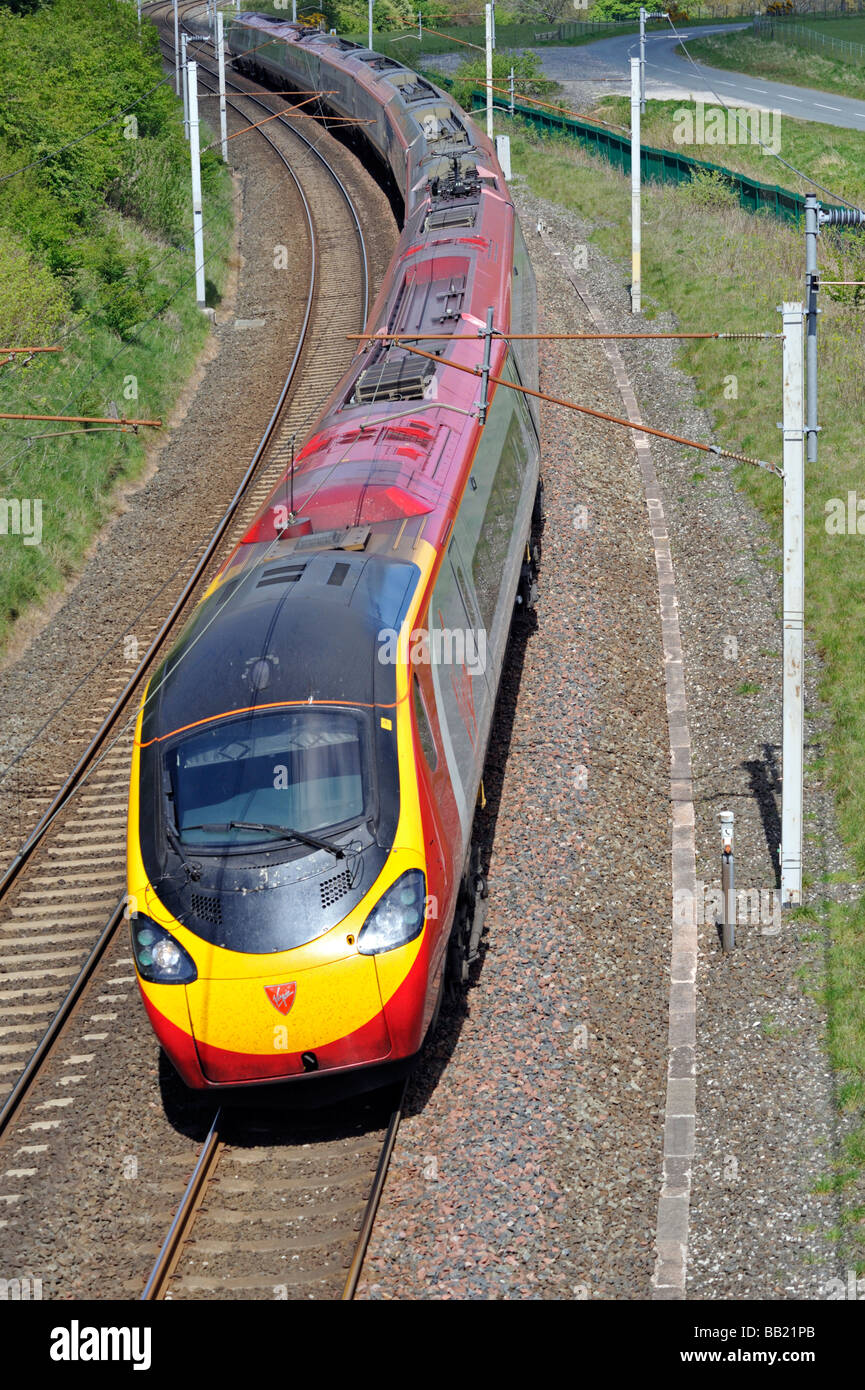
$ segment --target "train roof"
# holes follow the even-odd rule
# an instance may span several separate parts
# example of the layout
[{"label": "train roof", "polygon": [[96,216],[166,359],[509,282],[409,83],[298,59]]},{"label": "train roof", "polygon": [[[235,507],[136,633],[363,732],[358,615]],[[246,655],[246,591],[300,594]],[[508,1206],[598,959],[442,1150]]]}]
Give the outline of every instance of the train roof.
[{"label": "train roof", "polygon": [[289,703],[345,703],[358,706],[392,705],[395,700],[395,664],[380,660],[382,632],[399,630],[420,572],[417,566],[405,560],[340,550],[323,550],[307,555],[298,552],[266,561],[216,589],[199,607],[179,642],[154,676],[146,702],[141,741],[146,744],[222,716]]}]

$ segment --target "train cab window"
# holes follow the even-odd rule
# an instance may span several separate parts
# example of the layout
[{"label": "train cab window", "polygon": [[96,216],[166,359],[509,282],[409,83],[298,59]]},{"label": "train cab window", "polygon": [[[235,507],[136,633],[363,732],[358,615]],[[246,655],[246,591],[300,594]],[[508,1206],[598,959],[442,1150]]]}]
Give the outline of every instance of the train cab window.
[{"label": "train cab window", "polygon": [[236,848],[271,840],[278,844],[280,827],[313,834],[355,824],[363,818],[368,799],[366,767],[367,720],[361,711],[301,709],[270,714],[258,713],[240,720],[221,721],[209,728],[192,733],[171,748],[166,755],[173,800],[176,831],[182,843],[199,849]]},{"label": "train cab window", "polygon": [[416,720],[421,746],[428,765],[431,771],[436,771],[438,759],[434,740],[423,694],[417,673],[413,677],[413,700]]}]

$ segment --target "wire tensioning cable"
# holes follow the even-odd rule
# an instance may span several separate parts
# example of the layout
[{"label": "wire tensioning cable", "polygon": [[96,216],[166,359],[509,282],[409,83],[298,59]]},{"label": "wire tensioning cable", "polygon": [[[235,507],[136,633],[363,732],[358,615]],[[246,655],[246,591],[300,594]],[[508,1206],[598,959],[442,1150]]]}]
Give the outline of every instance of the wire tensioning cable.
[{"label": "wire tensioning cable", "polygon": [[[718,445],[712,445],[693,440],[619,417],[529,388],[490,373],[487,378],[488,382],[504,386],[548,403],[552,404],[642,433],[648,434],[705,452],[755,466],[783,478],[783,471],[775,464],[743,454],[725,449]],[[479,377],[483,376],[483,367],[473,367],[453,362],[403,343],[405,351],[421,356],[441,365]]]}]

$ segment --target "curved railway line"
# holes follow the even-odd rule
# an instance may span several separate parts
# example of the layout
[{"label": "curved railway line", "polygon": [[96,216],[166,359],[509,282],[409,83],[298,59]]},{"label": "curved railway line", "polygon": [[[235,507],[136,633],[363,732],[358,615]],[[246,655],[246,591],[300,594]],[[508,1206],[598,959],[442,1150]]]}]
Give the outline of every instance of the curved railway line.
[{"label": "curved railway line", "polygon": [[[18,1115],[112,945],[124,919],[126,801],[132,734],[141,690],[223,558],[239,539],[289,463],[294,437],[301,437],[352,355],[345,335],[365,326],[370,294],[367,251],[357,210],[343,181],[314,141],[281,115],[256,132],[277,155],[300,196],[306,217],[306,303],[299,340],[270,420],[230,504],[192,561],[166,618],[143,628],[147,651],[130,678],[118,677],[92,719],[90,740],[74,769],[0,878],[0,1136],[13,1136]],[[392,1089],[346,1110],[336,1131],[332,1117],[287,1118],[284,1112],[217,1113],[142,1297],[260,1296],[263,1283],[274,1297],[352,1297],[399,1123],[401,1096]],[[245,94],[241,81],[230,81],[228,105],[250,124],[274,109],[265,97]],[[202,85],[215,91],[212,74],[193,45]],[[146,7],[153,19],[172,12],[164,3]],[[293,228],[292,260],[299,259]],[[254,1232],[264,1221],[266,1238]]]}]

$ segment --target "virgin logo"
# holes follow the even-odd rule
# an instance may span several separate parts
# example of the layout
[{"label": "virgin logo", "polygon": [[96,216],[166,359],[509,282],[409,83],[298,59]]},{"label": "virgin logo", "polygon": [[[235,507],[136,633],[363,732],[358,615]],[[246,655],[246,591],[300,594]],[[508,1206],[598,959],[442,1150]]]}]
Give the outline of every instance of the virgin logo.
[{"label": "virgin logo", "polygon": [[296,981],[272,986],[265,986],[265,991],[275,1008],[283,1015],[287,1015],[293,1005],[296,993]]}]

